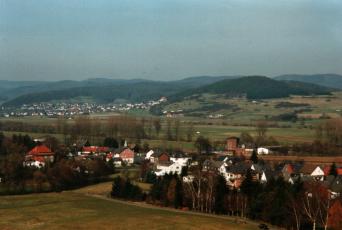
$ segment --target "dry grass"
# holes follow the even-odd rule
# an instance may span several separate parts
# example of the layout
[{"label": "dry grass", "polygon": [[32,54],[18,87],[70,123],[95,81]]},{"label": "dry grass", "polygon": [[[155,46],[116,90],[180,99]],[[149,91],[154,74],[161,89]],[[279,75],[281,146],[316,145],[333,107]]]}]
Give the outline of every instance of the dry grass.
[{"label": "dry grass", "polygon": [[110,200],[102,199],[83,194],[84,193],[102,193],[108,190],[109,184],[106,183],[98,185],[92,186],[72,192],[27,195],[21,196],[9,196],[1,197],[0,208],[0,229],[57,229],[152,229],[235,229],[240,230],[257,229],[257,223],[241,223],[237,224],[234,219],[230,219],[217,217],[203,216],[194,214],[136,206]]}]

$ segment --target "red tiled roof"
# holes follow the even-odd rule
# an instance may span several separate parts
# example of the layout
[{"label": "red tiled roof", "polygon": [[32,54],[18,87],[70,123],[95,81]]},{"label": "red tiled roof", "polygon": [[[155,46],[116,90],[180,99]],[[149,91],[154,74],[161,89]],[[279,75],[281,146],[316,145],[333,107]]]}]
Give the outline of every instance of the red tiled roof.
[{"label": "red tiled roof", "polygon": [[294,169],[292,165],[290,164],[286,164],[283,169],[285,169],[286,172],[290,174],[292,174],[294,171]]},{"label": "red tiled roof", "polygon": [[135,153],[131,149],[127,148],[125,149],[120,153],[120,157],[123,159],[126,158],[124,159],[129,158],[134,158]]},{"label": "red tiled roof", "polygon": [[108,152],[109,150],[109,148],[107,147],[90,146],[89,146],[84,146],[82,149],[83,152],[91,152],[95,153],[96,152]]},{"label": "red tiled roof", "polygon": [[54,154],[47,146],[43,145],[39,145],[35,147],[32,150],[27,153],[27,155],[38,156],[50,155],[54,155]]},{"label": "red tiled roof", "polygon": [[[330,170],[331,166],[325,166],[323,172],[324,170],[324,175],[327,176],[329,175]],[[339,167],[335,170],[337,171],[337,175],[342,175],[342,168],[340,167]]]},{"label": "red tiled roof", "polygon": [[342,175],[342,168],[338,168],[337,170],[337,174],[340,175]]}]

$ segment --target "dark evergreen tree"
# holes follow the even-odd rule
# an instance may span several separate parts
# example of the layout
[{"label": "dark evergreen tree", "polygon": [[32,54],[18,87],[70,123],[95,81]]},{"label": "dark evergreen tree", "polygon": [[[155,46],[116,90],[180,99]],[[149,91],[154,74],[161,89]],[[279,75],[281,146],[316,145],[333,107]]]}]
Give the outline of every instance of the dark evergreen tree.
[{"label": "dark evergreen tree", "polygon": [[176,176],[176,182],[177,180],[176,185],[175,192],[174,207],[177,208],[181,207],[183,203],[183,187],[182,182],[178,176]]},{"label": "dark evergreen tree", "polygon": [[107,147],[114,148],[118,148],[119,146],[119,145],[118,141],[114,138],[110,137],[106,137],[104,140],[104,141],[103,145]]},{"label": "dark evergreen tree", "polygon": [[224,177],[221,175],[220,174],[217,178],[215,188],[215,201],[214,210],[216,214],[222,214],[226,213],[225,204],[225,197],[228,190],[227,189],[226,181]]},{"label": "dark evergreen tree", "polygon": [[255,149],[254,148],[250,159],[254,164],[257,164],[258,162],[257,150]]},{"label": "dark evergreen tree", "polygon": [[87,147],[91,146],[90,142],[89,141],[88,139],[85,144],[83,145]]},{"label": "dark evergreen tree", "polygon": [[113,182],[112,187],[111,196],[114,197],[120,197],[121,195],[121,191],[123,188],[122,183],[123,185],[123,179],[119,176],[117,177],[115,177]]},{"label": "dark evergreen tree", "polygon": [[332,175],[336,177],[338,173],[337,172],[337,168],[335,163],[334,162],[331,166],[329,171],[329,175]]}]

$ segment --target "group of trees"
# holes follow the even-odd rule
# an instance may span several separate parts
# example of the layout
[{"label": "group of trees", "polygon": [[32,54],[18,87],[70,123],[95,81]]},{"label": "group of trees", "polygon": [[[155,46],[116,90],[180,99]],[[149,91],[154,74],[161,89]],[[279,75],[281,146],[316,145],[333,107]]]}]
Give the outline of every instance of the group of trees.
[{"label": "group of trees", "polygon": [[65,156],[68,151],[67,149],[60,148],[58,143],[52,144],[57,141],[53,139],[47,140],[55,153],[55,163],[47,163],[45,167],[40,169],[32,167],[26,167],[23,163],[25,160],[25,154],[33,147],[37,144],[27,135],[13,135],[12,138],[6,137],[0,132],[0,179],[1,177],[0,190],[0,194],[15,194],[46,191],[59,191],[74,188],[101,180],[103,177],[114,172],[113,165],[101,159],[96,159],[89,161],[78,161],[71,159],[66,159]]},{"label": "group of trees", "polygon": [[102,143],[105,137],[112,137],[116,139],[132,139],[136,140],[147,139],[159,139],[171,141],[192,141],[194,134],[194,128],[192,123],[187,124],[187,128],[183,129],[179,119],[166,119],[165,121],[159,118],[146,118],[144,117],[140,118],[129,116],[119,115],[121,116],[112,116],[105,120],[101,119],[92,118],[88,116],[80,116],[70,120],[63,117],[57,118],[55,122],[49,123],[31,123],[15,121],[4,121],[0,122],[0,130],[5,131],[27,132],[53,134],[62,134],[64,144],[69,145],[81,140],[89,140],[90,142],[98,145]]},{"label": "group of trees", "polygon": [[[114,180],[112,191],[112,196],[123,199],[145,201],[149,203],[169,207],[188,209],[195,211],[206,213],[220,214],[234,216],[241,218],[248,218],[265,222],[289,229],[316,229],[323,228],[340,229],[342,226],[341,212],[342,208],[342,201],[341,197],[336,198],[332,196],[328,189],[319,181],[312,180],[303,182],[299,179],[292,184],[285,181],[282,176],[272,177],[268,177],[267,183],[260,183],[256,178],[255,172],[250,169],[246,171],[241,186],[237,189],[233,189],[227,186],[226,179],[218,173],[203,170],[201,166],[193,166],[187,170],[183,170],[181,175],[171,174],[167,174],[161,177],[157,177],[150,169],[147,162],[141,166],[141,177],[143,181],[152,184],[151,190],[146,195],[128,179],[119,177]],[[336,176],[336,165],[332,165],[329,175]],[[258,162],[257,155],[251,160]]]},{"label": "group of trees", "polygon": [[336,202],[342,202],[340,198],[333,199],[329,196],[329,192],[321,183],[314,181],[304,183],[299,180],[292,184],[285,182],[283,178],[271,179],[265,184],[261,184],[253,179],[252,171],[248,171],[242,184],[239,191],[235,189],[228,189],[225,178],[218,174],[203,172],[197,169],[197,172],[192,172],[192,179],[184,183],[178,175],[167,175],[157,179],[153,185],[150,193],[147,197],[147,201],[155,204],[178,208],[185,207],[200,212],[231,215],[264,221],[279,226],[291,229],[306,229],[314,227],[314,229],[319,227],[327,229],[329,223],[330,227],[335,226],[339,226],[332,229],[339,229],[342,225],[342,220],[336,221],[341,215],[338,211],[342,208],[329,209],[331,205]]},{"label": "group of trees", "polygon": [[112,186],[111,196],[114,198],[128,199],[130,200],[139,201],[144,200],[145,194],[144,194],[139,186],[135,185],[131,182],[129,178],[124,178],[120,176],[116,177],[115,176]]},{"label": "group of trees", "polygon": [[336,146],[342,146],[342,118],[333,118],[335,119],[330,119],[324,122],[317,126],[316,130],[317,132],[317,139],[322,141],[328,144]]},{"label": "group of trees", "polygon": [[182,182],[181,178],[177,175],[166,175],[163,177],[157,178],[153,184],[148,201],[148,202],[160,204],[166,206],[170,206],[176,208],[182,207],[183,205],[183,195]]}]

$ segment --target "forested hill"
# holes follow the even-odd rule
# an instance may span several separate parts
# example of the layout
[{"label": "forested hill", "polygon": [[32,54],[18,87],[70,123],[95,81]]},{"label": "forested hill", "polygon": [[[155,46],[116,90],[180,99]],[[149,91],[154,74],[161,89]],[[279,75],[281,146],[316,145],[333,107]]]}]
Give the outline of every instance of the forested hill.
[{"label": "forested hill", "polygon": [[[61,82],[57,82],[48,90],[25,94],[9,100],[2,105],[5,106],[19,106],[23,104],[29,104],[41,102],[58,101],[64,101],[72,99],[77,101],[81,98],[100,103],[109,103],[119,99],[123,99],[132,102],[139,102],[153,99],[157,99],[162,96],[166,96],[173,100],[181,100],[185,97],[203,93],[220,94],[228,96],[239,96],[243,95],[251,99],[279,98],[291,95],[312,95],[329,94],[333,89],[312,84],[292,81],[278,81],[267,77],[259,76],[240,77],[236,76],[208,77],[204,76],[202,77],[187,78],[182,80],[165,82],[157,81],[138,80],[124,81],[114,81],[103,79],[88,80],[87,85],[82,87],[71,87],[59,89]],[[95,81],[94,86],[90,86],[90,81]],[[73,82],[69,86],[75,84],[80,84]]]},{"label": "forested hill", "polygon": [[[0,92],[0,96],[4,101],[7,97],[7,102],[2,105],[6,106],[18,106],[24,104],[73,99],[81,97],[86,97],[93,101],[104,103],[111,102],[117,99],[124,99],[132,102],[145,100],[156,99],[162,96],[166,96],[186,90],[198,87],[225,79],[232,79],[238,76],[218,76],[214,77],[208,76],[201,76],[197,77],[193,77],[172,81],[154,81],[142,79],[130,79],[132,80],[97,78],[80,81],[66,81],[29,83],[20,85],[18,82],[13,82],[12,86],[7,89]],[[17,83],[18,87],[12,87],[16,85]]]},{"label": "forested hill", "polygon": [[207,93],[212,94],[217,94],[226,95],[227,97],[244,96],[250,99],[257,99],[278,98],[287,97],[291,95],[321,95],[330,94],[333,90],[330,88],[325,87],[307,83],[292,81],[279,81],[269,78],[262,76],[250,76],[241,78],[224,80],[208,85],[199,88],[176,94],[171,97],[171,100],[177,101],[190,96]]},{"label": "forested hill", "polygon": [[19,106],[23,104],[29,104],[39,102],[46,102],[60,100],[68,100],[74,98],[83,97],[87,97],[99,103],[109,103],[114,101],[118,99],[123,99],[134,102],[139,101],[149,100],[152,98],[159,98],[162,96],[167,96],[174,93],[178,92],[178,88],[165,84],[161,82],[151,82],[149,83],[140,83],[109,86],[80,87],[61,90],[57,90],[45,92],[37,93],[33,93],[20,96],[3,104],[3,106]]},{"label": "forested hill", "polygon": [[342,89],[342,75],[334,74],[322,74],[306,75],[302,75],[292,74],[290,75],[283,75],[275,77],[274,79],[279,80],[297,81],[315,84],[323,86],[335,88]]}]

